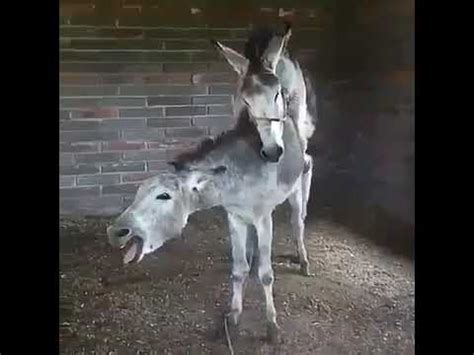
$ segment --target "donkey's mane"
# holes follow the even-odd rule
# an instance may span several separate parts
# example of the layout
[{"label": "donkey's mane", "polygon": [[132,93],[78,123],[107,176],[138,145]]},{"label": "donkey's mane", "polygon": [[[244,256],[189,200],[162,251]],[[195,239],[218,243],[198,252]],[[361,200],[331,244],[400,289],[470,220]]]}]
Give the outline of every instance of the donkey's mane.
[{"label": "donkey's mane", "polygon": [[242,110],[239,115],[237,122],[233,128],[220,134],[214,139],[210,138],[203,140],[198,146],[191,150],[180,154],[174,160],[175,165],[182,167],[186,165],[203,159],[211,152],[219,148],[239,140],[244,140],[257,150],[260,142],[257,130],[254,123],[250,119],[247,110]]},{"label": "donkey's mane", "polygon": [[[275,36],[282,36],[285,34],[283,32],[274,28],[268,27],[259,27],[254,30],[250,33],[247,41],[244,48],[244,55],[249,61],[249,70],[258,71],[262,65],[261,61],[261,57],[264,52],[267,48],[271,39]],[[290,54],[285,46],[282,53],[282,56],[286,56],[290,58]],[[288,26],[290,24],[285,24]]]},{"label": "donkey's mane", "polygon": [[[245,45],[244,54],[249,61],[249,72],[256,73],[260,73],[264,71],[262,67],[261,56],[268,46],[271,39],[275,36],[282,36],[284,31],[269,27],[260,27],[251,32]],[[314,124],[318,121],[317,98],[312,77],[309,71],[303,69],[295,58],[291,54],[286,45],[281,55],[292,61],[302,72],[305,83],[307,96],[307,107],[308,111],[311,115]],[[290,23],[285,23],[285,26],[290,26]]]}]

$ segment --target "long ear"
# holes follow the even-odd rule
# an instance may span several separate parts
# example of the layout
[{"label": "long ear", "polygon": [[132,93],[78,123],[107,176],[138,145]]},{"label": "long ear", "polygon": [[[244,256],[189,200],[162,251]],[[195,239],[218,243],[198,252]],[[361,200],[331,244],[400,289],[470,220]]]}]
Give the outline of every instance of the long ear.
[{"label": "long ear", "polygon": [[292,32],[290,24],[286,24],[285,34],[282,36],[274,36],[270,41],[268,45],[261,58],[263,66],[275,73],[276,68],[282,52],[289,40]]},{"label": "long ear", "polygon": [[249,63],[248,59],[234,50],[212,39],[211,42],[214,46],[224,57],[227,61],[237,73],[241,76],[245,75]]}]

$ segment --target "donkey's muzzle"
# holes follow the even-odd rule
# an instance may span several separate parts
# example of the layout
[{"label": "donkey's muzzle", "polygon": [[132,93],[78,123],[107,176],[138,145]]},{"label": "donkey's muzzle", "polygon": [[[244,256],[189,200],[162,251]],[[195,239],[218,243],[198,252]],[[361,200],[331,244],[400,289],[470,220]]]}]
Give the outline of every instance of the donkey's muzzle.
[{"label": "donkey's muzzle", "polygon": [[269,162],[275,163],[279,162],[280,159],[283,153],[283,148],[277,145],[273,148],[269,148],[261,149],[260,153],[263,159]]},{"label": "donkey's muzzle", "polygon": [[107,229],[107,233],[109,241],[112,246],[119,247],[126,243],[129,238],[132,234],[132,230],[130,228],[122,227],[109,226]]}]

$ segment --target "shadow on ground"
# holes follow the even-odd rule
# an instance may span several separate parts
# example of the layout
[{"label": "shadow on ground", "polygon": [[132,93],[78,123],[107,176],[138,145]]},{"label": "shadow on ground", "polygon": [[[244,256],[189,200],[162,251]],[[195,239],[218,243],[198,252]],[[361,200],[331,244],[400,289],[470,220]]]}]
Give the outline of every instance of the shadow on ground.
[{"label": "shadow on ground", "polygon": [[329,219],[354,231],[358,237],[369,240],[379,247],[385,248],[393,253],[401,255],[410,259],[414,259],[414,225],[406,222],[400,218],[375,205],[371,201],[373,185],[369,183],[361,182],[348,173],[333,173],[323,177],[316,177],[313,182],[312,192],[308,206],[308,221],[316,220],[320,218]]}]

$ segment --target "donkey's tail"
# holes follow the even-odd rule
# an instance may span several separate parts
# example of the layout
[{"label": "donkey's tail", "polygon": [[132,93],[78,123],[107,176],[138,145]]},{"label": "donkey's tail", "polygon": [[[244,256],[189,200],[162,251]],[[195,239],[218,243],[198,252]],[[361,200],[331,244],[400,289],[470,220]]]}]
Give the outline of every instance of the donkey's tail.
[{"label": "donkey's tail", "polygon": [[246,250],[246,255],[247,261],[250,267],[250,275],[256,275],[258,264],[258,239],[256,230],[253,225],[248,225],[247,229]]},{"label": "donkey's tail", "polygon": [[306,114],[307,119],[305,123],[306,127],[305,128],[306,136],[308,139],[312,137],[316,128],[317,122],[319,119],[319,114],[318,110],[317,97],[313,81],[308,70],[303,70],[303,76],[306,88],[306,96],[307,116]]}]

